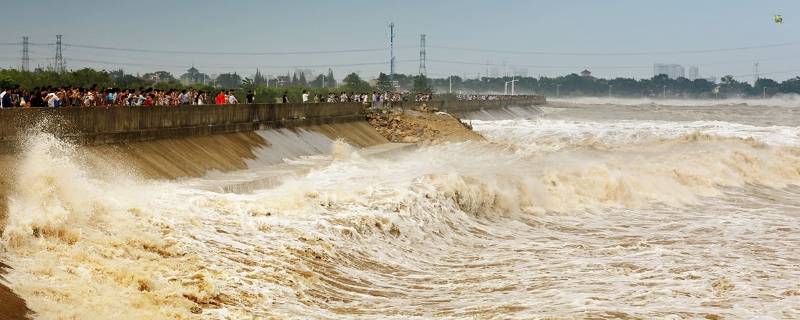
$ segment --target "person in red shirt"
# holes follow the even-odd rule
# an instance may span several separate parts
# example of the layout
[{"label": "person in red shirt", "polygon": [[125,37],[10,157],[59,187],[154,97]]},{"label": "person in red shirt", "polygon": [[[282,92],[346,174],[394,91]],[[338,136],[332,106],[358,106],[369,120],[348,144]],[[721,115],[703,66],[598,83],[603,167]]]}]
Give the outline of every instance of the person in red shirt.
[{"label": "person in red shirt", "polygon": [[148,94],[144,102],[143,101],[143,105],[148,107],[153,106],[154,102],[152,94]]},{"label": "person in red shirt", "polygon": [[220,91],[216,97],[215,98],[215,104],[220,105],[221,105],[226,103],[226,99],[223,91]]}]

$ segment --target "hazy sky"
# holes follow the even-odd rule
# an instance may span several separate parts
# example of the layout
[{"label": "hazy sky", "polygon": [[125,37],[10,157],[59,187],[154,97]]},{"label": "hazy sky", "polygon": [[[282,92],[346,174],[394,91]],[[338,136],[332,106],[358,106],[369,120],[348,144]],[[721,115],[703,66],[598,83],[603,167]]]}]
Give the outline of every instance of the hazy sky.
[{"label": "hazy sky", "polygon": [[[17,68],[20,64],[21,46],[7,44],[21,41],[22,36],[28,36],[33,44],[55,43],[55,34],[64,34],[64,44],[143,49],[157,51],[254,52],[319,51],[388,48],[388,23],[393,20],[397,27],[396,52],[399,73],[417,73],[419,62],[419,34],[427,34],[427,70],[432,78],[453,74],[474,77],[487,71],[508,72],[514,65],[533,76],[566,74],[588,68],[600,77],[651,77],[653,62],[699,65],[701,76],[741,75],[739,80],[752,81],[753,63],[759,60],[761,74],[782,80],[800,74],[800,1],[690,0],[648,1],[643,0],[549,1],[399,1],[261,1],[149,0],[127,1],[73,0],[65,1],[10,0],[0,8],[0,43],[0,66]],[[388,50],[342,53],[287,55],[216,55],[113,51],[65,46],[64,53],[69,69],[86,66],[109,69],[123,68],[129,73],[166,70],[178,75],[194,63],[201,71],[214,74],[231,71],[250,76],[258,66],[264,74],[285,74],[293,65],[312,65],[315,72],[324,72],[330,64],[338,76],[348,72],[358,72],[369,78],[381,71],[388,72]],[[55,49],[52,45],[33,45],[31,49],[31,66],[51,64]],[[721,52],[666,54],[660,52],[749,47],[787,43],[777,47]],[[493,52],[454,50],[439,47],[456,47],[519,52]],[[772,20],[773,14],[783,14],[785,23],[777,25]],[[535,52],[582,53],[586,55],[529,54]],[[595,53],[648,53],[640,55],[599,55]]]}]

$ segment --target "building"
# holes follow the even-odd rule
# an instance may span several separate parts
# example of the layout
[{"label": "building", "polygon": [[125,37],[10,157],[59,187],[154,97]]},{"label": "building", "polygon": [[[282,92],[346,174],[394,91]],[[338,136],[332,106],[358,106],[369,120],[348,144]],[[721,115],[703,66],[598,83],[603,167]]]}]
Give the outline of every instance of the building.
[{"label": "building", "polygon": [[689,66],[688,73],[688,79],[691,80],[699,79],[700,78],[699,69],[697,66]]},{"label": "building", "polygon": [[669,78],[673,79],[677,79],[681,77],[685,77],[685,70],[683,66],[676,64],[663,64],[656,63],[654,66],[654,77],[662,74],[667,76]]},{"label": "building", "polygon": [[580,74],[581,77],[589,78],[593,76],[592,75],[591,72],[587,69],[584,70],[580,72]]},{"label": "building", "polygon": [[183,85],[202,84],[206,84],[211,83],[211,78],[206,74],[200,72],[193,65],[187,72],[180,76],[180,81]]}]

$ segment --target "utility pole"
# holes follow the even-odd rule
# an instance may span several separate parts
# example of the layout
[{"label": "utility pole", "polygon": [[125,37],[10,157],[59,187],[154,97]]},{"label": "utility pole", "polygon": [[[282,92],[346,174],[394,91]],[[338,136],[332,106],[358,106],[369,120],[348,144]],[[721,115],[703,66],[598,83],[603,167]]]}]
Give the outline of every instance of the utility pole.
[{"label": "utility pole", "polygon": [[449,78],[449,88],[448,93],[452,93],[452,75],[450,75]]},{"label": "utility pole", "polygon": [[509,82],[507,80],[504,84],[504,95],[508,95],[508,86]]},{"label": "utility pole", "polygon": [[763,86],[763,90],[762,99],[766,99],[766,89],[768,88],[764,87]]},{"label": "utility pole", "polygon": [[662,98],[666,98],[666,90],[667,86],[665,84],[663,87],[663,93]]},{"label": "utility pole", "polygon": [[29,37],[25,36],[23,36],[23,51],[22,56],[21,71],[25,72],[26,71],[30,71],[29,66]]},{"label": "utility pole", "polygon": [[557,84],[556,87],[556,91],[557,97],[560,97],[560,89],[559,91],[561,84]]},{"label": "utility pole", "polygon": [[390,74],[389,74],[391,79],[394,80],[395,68],[394,44],[395,32],[395,26],[393,22],[389,23],[390,34],[389,38],[390,42]]},{"label": "utility pole", "polygon": [[426,35],[421,33],[420,38],[420,43],[419,64],[419,74],[422,76],[426,76]]},{"label": "utility pole", "polygon": [[63,57],[62,52],[62,35],[56,35],[57,39],[56,44],[56,51],[54,67],[55,67],[55,71],[61,73],[65,71],[65,66]]},{"label": "utility pole", "polygon": [[324,74],[322,77],[322,88],[326,88],[325,83],[326,85],[326,77]]},{"label": "utility pole", "polygon": [[613,85],[609,85],[609,87],[608,96],[611,97],[612,95],[612,91]]}]

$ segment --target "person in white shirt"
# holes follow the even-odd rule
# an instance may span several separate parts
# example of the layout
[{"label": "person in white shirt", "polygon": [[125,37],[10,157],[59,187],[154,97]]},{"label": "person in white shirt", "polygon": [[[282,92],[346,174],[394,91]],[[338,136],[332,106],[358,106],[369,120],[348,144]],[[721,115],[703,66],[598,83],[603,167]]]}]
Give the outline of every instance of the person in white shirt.
[{"label": "person in white shirt", "polygon": [[302,94],[302,103],[308,103],[309,97],[309,96],[308,92],[304,90]]},{"label": "person in white shirt", "polygon": [[238,101],[235,96],[235,95],[229,92],[228,99],[228,104],[237,104],[238,102]]},{"label": "person in white shirt", "polygon": [[0,109],[2,109],[6,107],[11,107],[9,106],[4,106],[2,102],[3,99],[8,92],[6,90],[2,90],[4,91],[0,92]]},{"label": "person in white shirt", "polygon": [[57,106],[59,101],[59,99],[56,93],[50,92],[45,98],[45,100],[50,108],[53,108]]}]

